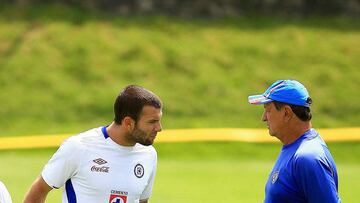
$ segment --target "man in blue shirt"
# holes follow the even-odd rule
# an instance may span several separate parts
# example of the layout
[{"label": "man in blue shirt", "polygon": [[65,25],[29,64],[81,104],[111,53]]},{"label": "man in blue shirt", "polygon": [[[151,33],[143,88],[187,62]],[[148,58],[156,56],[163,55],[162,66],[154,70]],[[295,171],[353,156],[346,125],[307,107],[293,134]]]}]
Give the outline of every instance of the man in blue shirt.
[{"label": "man in blue shirt", "polygon": [[265,189],[265,203],[281,203],[285,202],[296,203],[339,203],[341,200],[338,195],[338,177],[335,163],[327,146],[317,131],[313,129],[310,121],[312,117],[310,110],[310,105],[312,101],[306,88],[300,83],[294,80],[278,80],[267,89],[264,94],[249,96],[249,103],[254,104],[264,104],[264,113],[262,119],[266,123],[269,130],[269,134],[276,137],[283,143],[283,147],[271,172],[268,178]]}]

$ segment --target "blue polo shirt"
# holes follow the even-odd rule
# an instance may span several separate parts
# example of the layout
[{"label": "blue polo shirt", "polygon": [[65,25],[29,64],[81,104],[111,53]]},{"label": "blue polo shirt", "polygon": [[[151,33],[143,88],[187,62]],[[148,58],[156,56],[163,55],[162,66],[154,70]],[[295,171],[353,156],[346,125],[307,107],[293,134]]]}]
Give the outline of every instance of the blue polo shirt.
[{"label": "blue polo shirt", "polygon": [[270,174],[265,187],[265,198],[264,203],[283,203],[287,202],[296,203],[339,203],[341,200],[338,195],[338,177],[335,163],[325,143],[316,130],[310,129],[294,142],[288,145],[284,145]]}]

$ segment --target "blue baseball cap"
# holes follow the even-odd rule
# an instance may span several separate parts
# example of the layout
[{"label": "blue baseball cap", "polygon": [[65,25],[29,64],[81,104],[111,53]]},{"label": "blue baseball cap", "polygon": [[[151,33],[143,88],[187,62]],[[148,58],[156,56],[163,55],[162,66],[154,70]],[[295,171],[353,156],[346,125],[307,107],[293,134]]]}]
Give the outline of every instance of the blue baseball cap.
[{"label": "blue baseball cap", "polygon": [[308,92],[304,85],[299,82],[295,80],[278,80],[272,84],[263,94],[259,95],[253,95],[248,97],[248,100],[250,104],[263,104],[275,101],[301,106],[308,107],[310,107],[311,102],[309,100],[310,97]]}]

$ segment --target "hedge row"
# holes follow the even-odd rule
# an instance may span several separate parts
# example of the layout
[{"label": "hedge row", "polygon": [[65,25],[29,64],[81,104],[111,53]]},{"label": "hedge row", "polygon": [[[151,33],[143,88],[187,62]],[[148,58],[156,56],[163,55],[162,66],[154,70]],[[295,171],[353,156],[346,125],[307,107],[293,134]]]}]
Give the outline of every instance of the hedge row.
[{"label": "hedge row", "polygon": [[162,14],[186,17],[215,17],[238,16],[253,14],[272,15],[296,15],[300,16],[317,15],[342,15],[360,17],[360,0],[99,0],[13,0],[2,0],[3,3],[13,4],[17,4],[21,6],[32,4],[45,3],[59,3],[79,7],[85,9],[105,11],[123,15],[144,14]]}]

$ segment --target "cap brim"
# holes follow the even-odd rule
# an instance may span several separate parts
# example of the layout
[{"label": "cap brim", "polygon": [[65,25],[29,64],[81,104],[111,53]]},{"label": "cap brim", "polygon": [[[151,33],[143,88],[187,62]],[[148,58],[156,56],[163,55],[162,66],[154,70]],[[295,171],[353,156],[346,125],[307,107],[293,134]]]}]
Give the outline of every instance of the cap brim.
[{"label": "cap brim", "polygon": [[248,97],[248,102],[251,104],[257,105],[262,104],[268,103],[273,101],[274,100],[264,97],[266,96],[260,95],[253,95]]}]

